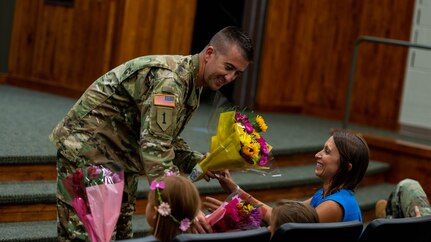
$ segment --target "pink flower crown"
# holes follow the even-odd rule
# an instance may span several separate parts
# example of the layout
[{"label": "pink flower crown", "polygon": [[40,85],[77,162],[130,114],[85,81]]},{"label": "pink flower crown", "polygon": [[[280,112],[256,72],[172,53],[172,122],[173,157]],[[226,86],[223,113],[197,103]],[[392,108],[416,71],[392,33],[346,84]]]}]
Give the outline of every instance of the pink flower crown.
[{"label": "pink flower crown", "polygon": [[[191,223],[192,223],[190,219],[186,218],[185,218],[180,221],[174,217],[171,213],[171,209],[169,204],[163,201],[162,198],[160,190],[165,188],[165,185],[163,181],[153,180],[150,186],[150,190],[155,190],[157,195],[158,200],[160,204],[157,208],[157,212],[162,216],[169,216],[176,223],[180,225],[179,228],[181,231],[186,232],[190,227]],[[173,176],[178,175],[174,172],[170,173],[165,173],[165,176]]]}]

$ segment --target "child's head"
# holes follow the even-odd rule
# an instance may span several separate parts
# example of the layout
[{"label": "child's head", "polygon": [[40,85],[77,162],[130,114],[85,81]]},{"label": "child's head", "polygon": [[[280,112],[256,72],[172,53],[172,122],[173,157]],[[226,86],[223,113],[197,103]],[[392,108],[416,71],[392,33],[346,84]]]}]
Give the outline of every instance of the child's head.
[{"label": "child's head", "polygon": [[270,222],[270,229],[272,236],[278,227],[285,223],[318,223],[319,221],[318,215],[315,209],[311,205],[304,203],[300,201],[289,200],[285,200],[277,204],[272,210]]},{"label": "child's head", "polygon": [[153,234],[162,242],[167,241],[171,241],[173,237],[183,232],[190,232],[190,226],[200,209],[200,199],[198,191],[195,185],[188,179],[182,176],[166,176],[155,180],[151,183],[146,210],[146,216],[148,224],[153,228]]}]

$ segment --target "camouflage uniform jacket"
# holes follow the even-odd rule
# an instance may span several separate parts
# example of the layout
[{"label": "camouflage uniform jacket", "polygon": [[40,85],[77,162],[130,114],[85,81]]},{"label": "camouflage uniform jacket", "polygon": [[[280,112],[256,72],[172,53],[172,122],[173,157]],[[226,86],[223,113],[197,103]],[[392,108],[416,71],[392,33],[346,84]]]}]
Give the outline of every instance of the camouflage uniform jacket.
[{"label": "camouflage uniform jacket", "polygon": [[129,61],[111,70],[96,80],[84,93],[64,118],[54,129],[50,135],[50,139],[56,146],[59,152],[68,160],[69,164],[62,164],[63,173],[69,173],[90,163],[102,164],[112,162],[117,162],[124,166],[126,172],[146,174],[150,180],[163,174],[164,169],[171,167],[178,168],[182,171],[188,173],[197,162],[204,156],[200,153],[193,151],[179,135],[189,120],[193,112],[198,108],[200,95],[203,88],[196,88],[196,81],[198,70],[198,56],[144,56]]}]

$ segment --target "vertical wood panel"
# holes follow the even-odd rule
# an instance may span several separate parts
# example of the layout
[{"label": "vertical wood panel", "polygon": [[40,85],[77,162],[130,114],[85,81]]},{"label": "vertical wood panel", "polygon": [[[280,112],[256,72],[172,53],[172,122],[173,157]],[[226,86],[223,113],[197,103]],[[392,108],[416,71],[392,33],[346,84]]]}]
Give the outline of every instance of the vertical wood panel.
[{"label": "vertical wood panel", "polygon": [[[361,47],[358,59],[357,69],[355,83],[355,91],[352,97],[352,109],[351,120],[363,123],[369,122],[378,127],[384,127],[389,129],[398,130],[398,123],[408,50],[406,47],[399,47],[381,44],[367,43]],[[361,17],[359,34],[376,36],[386,38],[409,41],[413,15],[414,1],[381,1],[365,0]]]},{"label": "vertical wood panel", "polygon": [[[256,97],[256,108],[268,111],[295,111],[328,118],[341,120],[343,116],[354,41],[361,35],[367,35],[404,40],[409,40],[414,0],[382,0],[378,1],[368,0],[361,1],[351,0],[269,0],[258,90]],[[378,46],[371,49],[361,48],[361,53],[357,68],[351,111],[351,121],[395,130],[397,125],[400,99],[405,67],[406,51],[399,48]]]},{"label": "vertical wood panel", "polygon": [[89,82],[101,75],[106,67],[106,59],[111,57],[106,55],[106,43],[110,43],[109,29],[109,18],[113,7],[113,0],[105,1],[96,1],[76,0],[74,7],[67,7],[55,5],[45,4],[43,0],[33,1],[17,0],[16,4],[10,61],[9,75],[13,78],[17,78],[38,83],[41,87],[53,85],[66,88],[70,90],[84,90]]},{"label": "vertical wood panel", "polygon": [[32,70],[31,66],[32,60],[31,50],[35,48],[35,34],[37,26],[37,20],[38,14],[40,7],[40,1],[16,1],[15,6],[15,12],[13,22],[13,28],[12,32],[10,49],[9,62],[9,75],[25,75],[27,69],[28,72]]},{"label": "vertical wood panel", "polygon": [[194,27],[194,22],[196,7],[196,0],[154,0],[140,1],[126,0],[124,7],[124,17],[120,19],[120,29],[118,41],[114,47],[114,64],[118,64],[141,55],[156,54],[178,54],[189,55],[191,50],[192,39]]}]

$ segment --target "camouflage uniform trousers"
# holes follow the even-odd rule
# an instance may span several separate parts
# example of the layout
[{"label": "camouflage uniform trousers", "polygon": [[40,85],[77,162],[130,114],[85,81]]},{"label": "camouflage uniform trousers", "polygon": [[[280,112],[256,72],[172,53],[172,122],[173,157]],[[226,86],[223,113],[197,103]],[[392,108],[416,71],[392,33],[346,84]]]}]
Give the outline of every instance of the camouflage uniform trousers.
[{"label": "camouflage uniform trousers", "polygon": [[418,181],[411,179],[404,179],[398,183],[394,190],[390,194],[386,208],[386,218],[393,218],[416,217],[415,210],[414,206],[418,206],[421,216],[431,215],[431,207],[428,199],[426,194],[421,186]]},{"label": "camouflage uniform trousers", "polygon": [[[116,227],[110,240],[120,240],[133,238],[132,217],[135,210],[136,200],[136,193],[138,185],[139,175],[125,172],[125,182],[121,208],[121,213],[118,219]],[[59,198],[57,193],[57,233],[58,241],[90,241],[90,240],[83,224],[71,205]],[[69,174],[64,169],[61,169],[62,165],[70,163],[66,158],[60,155],[57,155],[58,159],[57,170],[59,177],[65,177]]]}]

